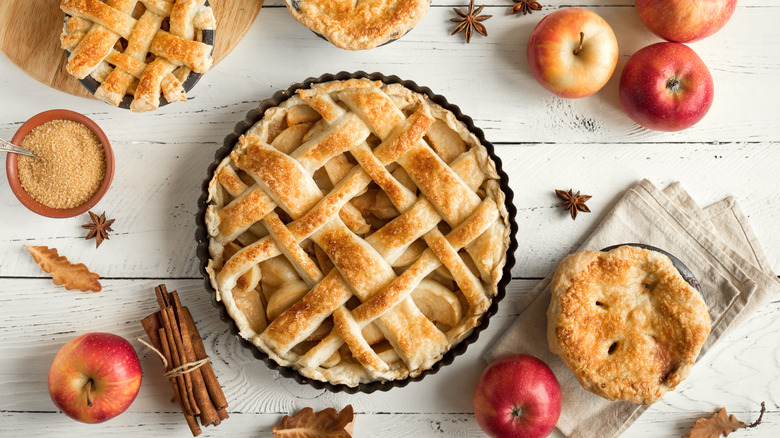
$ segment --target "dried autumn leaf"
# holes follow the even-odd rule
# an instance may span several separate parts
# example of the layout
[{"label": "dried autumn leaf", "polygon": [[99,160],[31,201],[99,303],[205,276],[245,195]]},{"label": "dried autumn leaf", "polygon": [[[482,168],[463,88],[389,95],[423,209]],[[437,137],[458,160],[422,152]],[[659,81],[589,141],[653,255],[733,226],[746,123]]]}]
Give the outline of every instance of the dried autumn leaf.
[{"label": "dried autumn leaf", "polygon": [[754,423],[747,425],[743,422],[739,420],[733,415],[728,415],[724,406],[715,414],[709,418],[702,418],[697,421],[689,434],[684,435],[682,438],[718,438],[722,435],[727,437],[730,433],[742,428],[752,428],[757,426],[761,423],[765,409],[765,403],[762,401],[760,414],[758,418]]},{"label": "dried autumn leaf", "polygon": [[37,264],[39,264],[44,271],[52,274],[54,285],[64,285],[67,290],[77,289],[84,292],[89,291],[98,292],[102,290],[102,286],[98,281],[99,275],[89,271],[87,267],[82,263],[74,264],[68,261],[66,257],[60,256],[55,248],[49,248],[45,246],[25,246]]},{"label": "dried autumn leaf", "polygon": [[292,417],[288,416],[284,416],[280,425],[273,427],[273,433],[276,438],[349,438],[353,437],[354,423],[354,413],[351,405],[347,405],[341,412],[337,412],[334,408],[329,408],[315,413],[311,407],[304,408]]}]

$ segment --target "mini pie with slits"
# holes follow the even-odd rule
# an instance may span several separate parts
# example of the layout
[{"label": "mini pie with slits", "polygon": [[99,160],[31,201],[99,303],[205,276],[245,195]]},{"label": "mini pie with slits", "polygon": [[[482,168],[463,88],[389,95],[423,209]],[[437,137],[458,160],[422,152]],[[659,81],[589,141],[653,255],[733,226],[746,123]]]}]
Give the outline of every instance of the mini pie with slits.
[{"label": "mini pie with slits", "polygon": [[363,78],[314,84],[265,112],[262,119],[241,136],[230,155],[219,163],[209,184],[205,221],[209,236],[209,260],[206,269],[217,294],[242,335],[282,366],[292,367],[308,378],[349,386],[413,377],[430,368],[477,326],[496,295],[510,239],[508,215],[496,168],[485,147],[451,112],[403,86]]},{"label": "mini pie with slits", "polygon": [[70,52],[65,70],[80,80],[91,77],[100,84],[94,93],[95,97],[118,107],[127,94],[134,96],[129,108],[135,112],[153,111],[159,107],[161,94],[168,102],[187,101],[187,96],[183,84],[192,72],[203,74],[212,66],[212,45],[203,42],[203,30],[215,30],[216,22],[212,9],[202,0],[60,0],[60,8],[68,15],[60,38],[62,48]]},{"label": "mini pie with slits", "polygon": [[339,48],[350,50],[361,50],[370,49],[401,37],[416,25],[424,17],[431,0],[285,0],[289,12],[295,19]]},{"label": "mini pie with slits", "polygon": [[554,275],[551,285],[552,296],[548,312],[548,341],[550,349],[572,370],[584,389],[611,400],[621,400],[646,405],[658,401],[667,392],[673,389],[688,376],[698,354],[710,331],[710,317],[700,293],[684,280],[668,257],[658,252],[632,246],[622,246],[607,252],[584,251],[569,255],[561,262]]}]

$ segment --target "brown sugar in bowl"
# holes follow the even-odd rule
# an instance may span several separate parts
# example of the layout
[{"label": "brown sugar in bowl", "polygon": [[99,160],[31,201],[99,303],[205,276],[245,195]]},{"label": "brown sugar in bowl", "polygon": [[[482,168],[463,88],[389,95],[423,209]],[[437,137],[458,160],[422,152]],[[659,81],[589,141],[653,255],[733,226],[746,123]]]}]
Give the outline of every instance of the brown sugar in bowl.
[{"label": "brown sugar in bowl", "polygon": [[95,122],[80,113],[62,109],[56,109],[43,112],[32,117],[23,124],[12,138],[11,142],[16,145],[21,145],[23,139],[35,128],[47,122],[55,120],[68,120],[80,123],[88,128],[99,140],[103,148],[105,156],[105,174],[103,180],[96,193],[87,201],[75,207],[62,209],[52,208],[37,201],[27,193],[22,186],[19,178],[17,154],[8,153],[6,160],[6,171],[10,187],[17,198],[23,205],[33,212],[43,216],[54,218],[67,218],[76,216],[86,212],[96,205],[108,190],[114,177],[115,162],[112,148],[105,134]]}]

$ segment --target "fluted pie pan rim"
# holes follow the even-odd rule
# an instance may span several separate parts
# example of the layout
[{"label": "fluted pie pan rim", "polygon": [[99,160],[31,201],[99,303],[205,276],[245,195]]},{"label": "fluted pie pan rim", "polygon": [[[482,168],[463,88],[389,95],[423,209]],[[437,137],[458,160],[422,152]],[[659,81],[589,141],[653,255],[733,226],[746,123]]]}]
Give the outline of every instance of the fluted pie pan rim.
[{"label": "fluted pie pan rim", "polygon": [[[518,246],[516,238],[517,226],[515,221],[516,209],[513,204],[513,193],[509,187],[507,174],[503,171],[501,161],[495,153],[493,145],[484,139],[484,133],[474,125],[473,120],[462,113],[459,107],[450,103],[442,96],[435,94],[427,87],[422,87],[411,81],[405,81],[396,76],[386,76],[380,73],[370,73],[359,71],[354,73],[342,71],[336,74],[327,74],[317,77],[311,77],[299,83],[294,83],[284,90],[278,91],[270,98],[262,101],[258,107],[249,111],[244,119],[236,125],[234,131],[225,138],[222,145],[215,153],[215,159],[208,168],[207,176],[202,185],[202,193],[198,201],[196,240],[200,271],[204,278],[204,287],[211,297],[212,305],[219,310],[221,319],[227,323],[231,332],[238,337],[241,345],[250,350],[255,357],[263,361],[269,368],[279,371],[281,375],[291,378],[300,384],[309,385],[317,389],[326,389],[333,392],[360,393],[372,393],[376,391],[387,391],[396,387],[403,387],[414,381],[422,380],[425,376],[436,373],[443,366],[451,364],[455,357],[464,354],[468,345],[476,342],[480,333],[488,327],[490,317],[497,312],[499,303],[506,295],[506,287],[511,280],[511,270],[515,262],[514,253]],[[245,133],[256,123],[262,119],[266,110],[275,107],[295,94],[297,90],[309,88],[314,84],[360,78],[381,81],[386,84],[399,84],[415,92],[425,95],[433,102],[452,112],[479,140],[494,162],[499,178],[499,183],[504,194],[510,231],[509,242],[501,279],[497,285],[497,293],[487,311],[483,314],[481,322],[468,336],[444,354],[442,358],[430,368],[421,372],[418,376],[398,380],[361,383],[353,387],[343,384],[335,384],[305,377],[292,367],[279,365],[264,352],[249,341],[239,335],[239,330],[234,320],[230,317],[224,304],[216,299],[216,292],[211,283],[206,269],[210,258],[208,250],[209,238],[205,222],[209,184],[219,163],[232,151],[239,137]]]}]

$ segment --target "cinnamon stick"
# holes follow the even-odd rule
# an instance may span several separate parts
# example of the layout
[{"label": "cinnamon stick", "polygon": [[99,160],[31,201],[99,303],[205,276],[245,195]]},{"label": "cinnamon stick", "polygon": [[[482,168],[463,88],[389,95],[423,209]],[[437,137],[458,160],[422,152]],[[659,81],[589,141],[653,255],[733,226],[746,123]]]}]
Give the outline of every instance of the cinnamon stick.
[{"label": "cinnamon stick", "polygon": [[[181,304],[178,294],[174,291],[169,294],[165,285],[160,285],[155,288],[155,294],[160,310],[142,320],[141,323],[153,345],[165,358],[168,363],[165,372],[207,358],[205,347],[189,310]],[[178,375],[169,378],[175,395],[193,435],[197,436],[202,432],[195,417],[198,415],[202,426],[217,425],[229,416],[227,412],[227,401],[210,363],[207,362],[197,368],[185,369]]]},{"label": "cinnamon stick", "polygon": [[[164,333],[160,334],[163,330],[160,323],[157,312],[145,318],[141,321],[143,327],[153,346],[162,353],[169,365],[171,364],[170,351],[167,344],[167,338]],[[201,430],[194,416],[185,413],[185,419],[193,435],[197,436],[201,434]],[[176,379],[170,377],[170,381],[179,406],[183,405],[180,391]],[[163,371],[167,372],[170,369],[170,365]],[[162,339],[166,340],[165,346],[162,343]]]},{"label": "cinnamon stick", "polygon": [[[175,327],[168,314],[167,309],[161,309],[159,314],[162,320],[164,329],[164,334],[167,338],[167,342],[171,352],[171,367],[169,370],[178,367],[187,362],[183,362],[180,351],[181,347],[181,340],[177,339],[176,332],[178,332],[178,327]],[[200,413],[194,400],[192,393],[192,385],[190,376],[187,374],[182,374],[175,377],[179,385],[183,400],[183,410],[190,415],[197,415]]]},{"label": "cinnamon stick", "polygon": [[[181,365],[191,362],[187,359],[183,343],[181,329],[178,325],[173,307],[168,307],[161,313],[166,315],[172,328],[174,336],[173,336],[179,356],[179,360]],[[192,407],[193,414],[197,415],[201,414],[199,407],[194,394],[195,388],[193,381],[193,373],[188,372],[183,374],[187,396]]]},{"label": "cinnamon stick", "polygon": [[[160,325],[163,329],[160,335],[161,338],[165,338],[168,346],[170,350],[170,354],[167,358],[169,362],[169,368],[165,372],[182,365],[181,359],[175,342],[173,328],[165,310],[168,306],[167,301],[167,292],[164,285],[160,285],[155,288],[156,297],[161,310],[155,314],[160,322]],[[191,401],[187,393],[186,381],[184,375],[175,376],[176,386],[180,393],[180,405],[185,415],[195,415],[199,412],[195,412],[194,400]]]},{"label": "cinnamon stick", "polygon": [[[159,328],[159,338],[161,342],[161,350],[169,365],[167,368],[166,372],[170,370],[171,354],[166,336],[163,328]],[[201,430],[194,416],[183,411],[187,424],[194,436],[200,435]],[[170,378],[169,380],[173,386],[174,392],[180,407],[183,407],[183,402],[182,393],[175,378]]]},{"label": "cinnamon stick", "polygon": [[[218,381],[210,363],[206,363],[201,367],[203,376],[210,395],[221,419],[229,418],[226,410],[228,404],[221,386]],[[173,296],[174,301],[181,310],[183,318],[187,325],[195,354],[198,360],[205,358],[207,355],[202,339],[198,331],[193,318],[187,307],[181,306],[178,296],[174,291]]]},{"label": "cinnamon stick", "polygon": [[[200,412],[200,419],[202,424],[206,426],[213,425],[218,425],[221,421],[210,398],[208,390],[203,378],[201,367],[186,374],[192,376],[194,397]],[[181,335],[183,350],[183,356],[186,360],[186,363],[192,363],[198,360],[194,351],[188,325],[184,320],[180,303],[176,292],[171,292],[173,306],[172,310],[176,314],[176,318]]]},{"label": "cinnamon stick", "polygon": [[[177,355],[174,359],[174,367],[178,367],[190,362],[187,358],[184,349],[181,331],[178,326],[170,298],[165,285],[160,285],[154,289],[157,296],[158,303],[161,307],[160,315],[164,325],[168,328],[166,334],[173,339],[173,343],[169,343],[172,350],[172,354]],[[184,383],[182,387],[183,391],[183,395],[191,415],[198,415],[201,413],[194,394],[195,389],[192,381],[192,377],[188,372],[178,376],[183,378]]]}]

